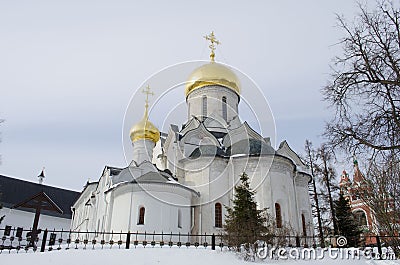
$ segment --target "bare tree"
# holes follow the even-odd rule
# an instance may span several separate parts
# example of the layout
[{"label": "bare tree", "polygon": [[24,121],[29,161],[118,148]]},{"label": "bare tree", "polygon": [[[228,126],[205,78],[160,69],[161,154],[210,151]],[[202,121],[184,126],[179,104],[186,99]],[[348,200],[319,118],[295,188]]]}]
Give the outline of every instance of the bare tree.
[{"label": "bare tree", "polygon": [[312,177],[312,181],[311,183],[312,187],[310,191],[310,193],[312,197],[313,202],[312,204],[313,216],[315,216],[317,220],[318,238],[319,238],[321,247],[325,247],[324,240],[324,236],[322,224],[321,210],[320,208],[316,182],[315,183],[314,168],[314,161],[316,161],[316,156],[315,152],[312,148],[312,144],[310,141],[306,140],[305,145],[306,157],[305,162],[309,167],[311,171]]},{"label": "bare tree", "polygon": [[390,1],[381,1],[376,9],[369,12],[365,6],[359,5],[360,12],[351,25],[342,17],[337,16],[339,27],[343,29],[346,35],[340,42],[343,49],[343,55],[335,58],[332,71],[331,81],[322,89],[324,97],[336,110],[335,118],[326,126],[325,135],[333,146],[338,146],[351,153],[364,148],[372,149],[376,152],[391,150],[400,151],[400,13]]},{"label": "bare tree", "polygon": [[394,248],[396,255],[400,255],[400,240],[399,236],[400,226],[400,162],[398,158],[392,154],[392,155],[376,158],[370,161],[368,176],[365,183],[362,183],[358,190],[357,196],[361,198],[364,204],[371,209],[375,217],[375,225],[377,229],[376,233],[380,235],[390,236],[382,239],[388,244]]},{"label": "bare tree", "polygon": [[[333,106],[336,112],[335,118],[327,124],[324,134],[329,141],[330,147],[340,149],[350,154],[357,153],[365,157],[368,164],[365,187],[360,188],[360,196],[366,205],[370,207],[374,213],[377,222],[378,232],[388,235],[398,235],[399,215],[399,201],[400,179],[399,174],[400,152],[400,10],[389,0],[381,0],[373,10],[369,10],[365,5],[359,4],[359,13],[353,22],[349,23],[341,16],[336,17],[340,28],[344,30],[345,36],[340,42],[344,53],[334,59],[331,79],[326,87],[322,90],[325,100]],[[397,252],[399,244],[394,242]]]},{"label": "bare tree", "polygon": [[322,144],[316,151],[316,163],[314,163],[315,169],[315,174],[322,185],[321,188],[321,195],[324,200],[329,204],[330,220],[333,226],[333,232],[336,236],[338,234],[337,223],[335,217],[334,203],[335,195],[338,191],[338,187],[336,184],[336,173],[334,169],[333,163],[334,155],[331,150],[327,148],[326,144]]},{"label": "bare tree", "polygon": [[337,234],[337,227],[334,210],[334,201],[338,191],[338,188],[336,179],[336,175],[333,164],[335,158],[333,151],[323,144],[317,149],[312,148],[311,142],[307,141],[306,142],[305,150],[307,159],[303,159],[312,171],[313,179],[312,187],[310,190],[313,202],[313,213],[316,218],[319,237],[322,244],[324,244],[324,236],[332,233]]}]

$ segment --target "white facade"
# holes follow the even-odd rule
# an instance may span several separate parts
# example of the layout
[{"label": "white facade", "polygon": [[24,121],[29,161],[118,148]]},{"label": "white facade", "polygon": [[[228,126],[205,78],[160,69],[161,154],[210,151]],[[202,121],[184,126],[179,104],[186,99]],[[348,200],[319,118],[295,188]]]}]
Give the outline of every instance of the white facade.
[{"label": "white facade", "polygon": [[133,143],[133,161],[134,161],[138,164],[142,163],[144,161],[150,161],[150,160],[153,156],[153,150],[155,146],[155,143],[150,140],[145,139],[141,139],[136,141]]},{"label": "white facade", "polygon": [[[209,117],[211,114],[216,113],[223,119],[226,121],[230,121],[238,115],[238,111],[239,97],[235,92],[230,89],[223,87],[213,85],[215,86],[208,86],[201,89],[198,89],[189,94],[187,98],[188,114],[188,121],[194,116],[200,119],[204,116]],[[224,110],[226,104],[226,120],[224,117]],[[203,111],[203,105],[206,104],[205,113]]]},{"label": "white facade", "polygon": [[[16,209],[11,209],[4,206],[0,211],[0,216],[6,215],[5,217],[0,225],[0,228],[4,228],[7,225],[13,226],[14,228],[21,227],[27,230],[31,229],[33,225],[33,221],[36,213],[32,212],[24,211]],[[71,219],[52,216],[44,214],[41,214],[38,225],[38,229],[42,229],[69,230],[71,225]]]},{"label": "white facade", "polygon": [[[176,233],[187,233],[191,231],[193,225],[191,221],[192,209],[191,204],[200,194],[184,186],[168,176],[166,173],[160,172],[150,163],[147,161],[137,166],[130,166],[124,169],[110,168],[106,167],[99,181],[87,185],[79,198],[73,207],[74,214],[71,229],[82,231],[137,231],[141,232],[148,231],[162,231]],[[144,216],[142,221],[140,221],[140,212],[143,207],[144,211]]]},{"label": "white facade", "polygon": [[283,225],[292,228],[293,233],[300,235],[312,235],[313,231],[308,186],[310,175],[306,167],[284,140],[276,151],[272,146],[268,138],[264,138],[239,119],[238,108],[240,97],[237,90],[217,84],[195,88],[187,94],[188,120],[180,129],[177,125],[171,125],[166,137],[154,144],[151,140],[139,140],[133,143],[134,161],[125,169],[106,167],[99,182],[88,184],[73,207],[74,215],[71,230],[162,232],[202,234],[221,233],[222,226],[218,219],[222,219],[223,225],[226,212],[225,206],[230,207],[234,194],[234,187],[238,184],[240,175],[244,172],[248,174],[259,209],[266,209],[273,216],[281,219]]}]

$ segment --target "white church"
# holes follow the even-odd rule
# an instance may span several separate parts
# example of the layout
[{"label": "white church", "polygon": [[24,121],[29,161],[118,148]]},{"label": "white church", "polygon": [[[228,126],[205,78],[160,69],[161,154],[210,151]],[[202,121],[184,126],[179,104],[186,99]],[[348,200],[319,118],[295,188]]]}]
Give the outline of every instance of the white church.
[{"label": "white church", "polygon": [[133,159],[126,168],[105,167],[98,182],[88,183],[72,207],[73,215],[71,229],[77,231],[120,231],[159,232],[189,234],[218,234],[222,232],[227,207],[231,207],[234,194],[234,188],[239,182],[240,175],[244,172],[249,176],[257,204],[260,209],[265,208],[275,218],[277,229],[289,225],[297,236],[313,235],[311,209],[308,188],[311,175],[296,153],[283,141],[276,150],[272,145],[268,137],[262,136],[239,118],[238,107],[241,97],[240,90],[245,90],[234,71],[227,66],[215,61],[215,44],[219,44],[213,33],[205,37],[211,41],[211,61],[193,70],[182,93],[186,98],[188,113],[187,121],[181,126],[170,124],[168,132],[161,133],[148,119],[148,103],[149,87],[144,91],[147,95],[143,118],[130,129],[130,137],[132,144]]}]

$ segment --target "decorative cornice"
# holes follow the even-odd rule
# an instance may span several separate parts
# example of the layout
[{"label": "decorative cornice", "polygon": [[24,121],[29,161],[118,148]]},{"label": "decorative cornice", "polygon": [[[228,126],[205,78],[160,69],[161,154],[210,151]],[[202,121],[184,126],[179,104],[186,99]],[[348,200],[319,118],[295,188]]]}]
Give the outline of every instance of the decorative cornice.
[{"label": "decorative cornice", "polygon": [[[139,192],[144,191],[145,193],[147,189],[143,188],[145,187],[158,186],[166,187],[171,189],[171,191],[178,189],[184,190],[188,192],[193,194],[198,197],[200,196],[200,193],[196,191],[177,182],[160,182],[144,181],[139,183],[135,182],[123,182],[116,185],[112,187],[104,192],[106,194],[110,192],[118,190],[132,185],[133,186],[138,187],[135,191],[135,192]],[[167,190],[163,190],[164,193]]]}]

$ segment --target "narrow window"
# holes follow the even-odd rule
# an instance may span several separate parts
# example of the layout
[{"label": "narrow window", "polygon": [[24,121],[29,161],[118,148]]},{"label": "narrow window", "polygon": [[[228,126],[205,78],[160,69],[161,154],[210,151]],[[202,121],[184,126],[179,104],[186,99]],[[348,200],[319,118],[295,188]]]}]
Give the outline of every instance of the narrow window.
[{"label": "narrow window", "polygon": [[195,208],[193,207],[191,207],[191,227],[193,227],[195,223]]},{"label": "narrow window", "polygon": [[307,234],[306,223],[304,214],[301,215],[302,224],[303,236],[307,236]]},{"label": "narrow window", "polygon": [[202,111],[203,121],[207,115],[207,98],[208,97],[204,96],[202,98]]},{"label": "narrow window", "polygon": [[366,226],[367,224],[367,219],[364,211],[360,210],[358,210],[353,213],[353,214],[355,218],[355,219],[359,226]]},{"label": "narrow window", "polygon": [[178,209],[178,228],[182,228],[182,222],[181,224],[182,220],[182,216],[181,209]]},{"label": "narrow window", "polygon": [[282,228],[282,221],[281,208],[279,203],[275,203],[275,208],[276,220],[276,224],[277,228]]},{"label": "narrow window", "polygon": [[216,203],[215,206],[215,227],[220,228],[222,228],[222,207],[220,203]]},{"label": "narrow window", "polygon": [[143,207],[142,206],[139,210],[139,216],[138,225],[142,225],[144,224],[145,212],[145,208]]},{"label": "narrow window", "polygon": [[227,106],[226,97],[224,97],[226,96],[222,97],[222,115],[224,120],[227,121]]}]

